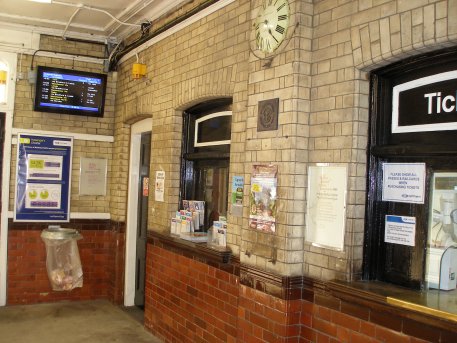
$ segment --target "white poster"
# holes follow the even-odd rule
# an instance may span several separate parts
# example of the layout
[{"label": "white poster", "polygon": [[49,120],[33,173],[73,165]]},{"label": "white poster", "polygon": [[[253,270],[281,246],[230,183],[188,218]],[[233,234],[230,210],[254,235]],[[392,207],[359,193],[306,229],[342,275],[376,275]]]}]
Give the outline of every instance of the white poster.
[{"label": "white poster", "polygon": [[385,223],[385,237],[384,241],[387,243],[391,243],[410,246],[415,246],[415,238],[416,218],[414,217],[401,216],[387,215]]},{"label": "white poster", "polygon": [[80,187],[79,191],[80,195],[106,195],[107,167],[107,159],[89,158],[81,157],[80,164]]},{"label": "white poster", "polygon": [[165,175],[165,171],[156,171],[155,190],[155,200],[158,201],[163,202],[164,200],[164,189]]},{"label": "white poster", "polygon": [[316,245],[341,250],[344,248],[344,238],[346,211],[347,175],[347,170],[346,166],[316,165],[318,166],[310,166],[308,170],[308,194],[307,213],[306,240]]},{"label": "white poster", "polygon": [[383,175],[382,200],[385,201],[424,204],[426,170],[425,163],[383,163]]}]

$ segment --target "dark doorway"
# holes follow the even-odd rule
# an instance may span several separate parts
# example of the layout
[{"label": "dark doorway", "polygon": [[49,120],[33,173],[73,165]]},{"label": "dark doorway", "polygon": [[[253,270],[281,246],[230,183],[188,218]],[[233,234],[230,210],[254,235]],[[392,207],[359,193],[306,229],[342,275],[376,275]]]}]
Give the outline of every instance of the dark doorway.
[{"label": "dark doorway", "polygon": [[141,141],[140,162],[138,186],[138,219],[137,230],[136,253],[135,295],[134,304],[139,307],[144,308],[145,294],[145,279],[146,253],[147,233],[148,211],[149,185],[150,154],[151,152],[151,132],[141,134]]}]

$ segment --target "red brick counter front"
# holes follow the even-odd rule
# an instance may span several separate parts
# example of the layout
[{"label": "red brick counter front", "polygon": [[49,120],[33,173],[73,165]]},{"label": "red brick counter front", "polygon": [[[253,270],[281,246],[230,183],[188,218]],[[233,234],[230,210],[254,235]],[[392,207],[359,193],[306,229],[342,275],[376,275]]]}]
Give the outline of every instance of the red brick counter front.
[{"label": "red brick counter front", "polygon": [[[188,244],[184,242],[181,251],[178,243],[153,232],[148,240],[145,320],[145,326],[154,334],[167,342],[331,342],[390,342],[394,343],[411,342],[457,342],[457,326],[453,322],[429,319],[426,315],[396,308],[373,300],[363,299],[354,294],[344,295],[344,285],[299,277],[289,278],[265,273],[247,266],[241,266],[232,259],[229,263],[197,253],[201,249],[198,245],[193,256]],[[358,301],[351,301],[351,296]],[[340,292],[343,298],[337,297]]]}]

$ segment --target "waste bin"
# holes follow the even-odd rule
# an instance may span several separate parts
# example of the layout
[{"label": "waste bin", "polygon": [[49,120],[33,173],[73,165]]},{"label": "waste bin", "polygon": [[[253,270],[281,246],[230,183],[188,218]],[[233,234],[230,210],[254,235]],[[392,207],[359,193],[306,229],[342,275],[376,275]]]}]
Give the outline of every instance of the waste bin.
[{"label": "waste bin", "polygon": [[41,237],[45,244],[47,256],[46,263],[48,276],[53,290],[58,291],[66,291],[83,286],[83,275],[81,263],[77,244],[77,240],[81,239],[82,237],[77,230],[66,228],[49,228],[42,231]]}]

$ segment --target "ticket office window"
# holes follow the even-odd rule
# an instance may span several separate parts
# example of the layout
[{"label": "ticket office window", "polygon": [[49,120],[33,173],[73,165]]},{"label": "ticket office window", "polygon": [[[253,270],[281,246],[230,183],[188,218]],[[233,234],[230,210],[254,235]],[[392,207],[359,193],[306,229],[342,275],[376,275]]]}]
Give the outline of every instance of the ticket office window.
[{"label": "ticket office window", "polygon": [[[371,76],[371,92],[370,135],[368,154],[368,174],[363,277],[367,280],[377,280],[417,289],[447,289],[454,293],[457,264],[457,49],[453,48],[409,59],[373,72]],[[394,164],[406,167],[404,175],[408,175],[408,170],[415,170],[413,165],[423,166],[424,175],[417,178],[424,186],[417,186],[423,197],[422,201],[384,199],[388,187],[399,187],[398,194],[408,200],[417,195],[405,188],[415,183],[408,181],[390,182],[383,178],[386,167]],[[397,239],[393,244],[388,238],[390,234],[389,218],[410,221],[398,226]],[[402,235],[408,238],[403,243],[400,239]]]},{"label": "ticket office window", "polygon": [[231,99],[225,98],[210,101],[196,105],[184,112],[183,129],[184,134],[182,151],[181,186],[180,199],[193,200],[205,201],[205,220],[203,230],[207,231],[214,221],[218,220],[221,215],[227,217],[229,173],[231,128]]}]

